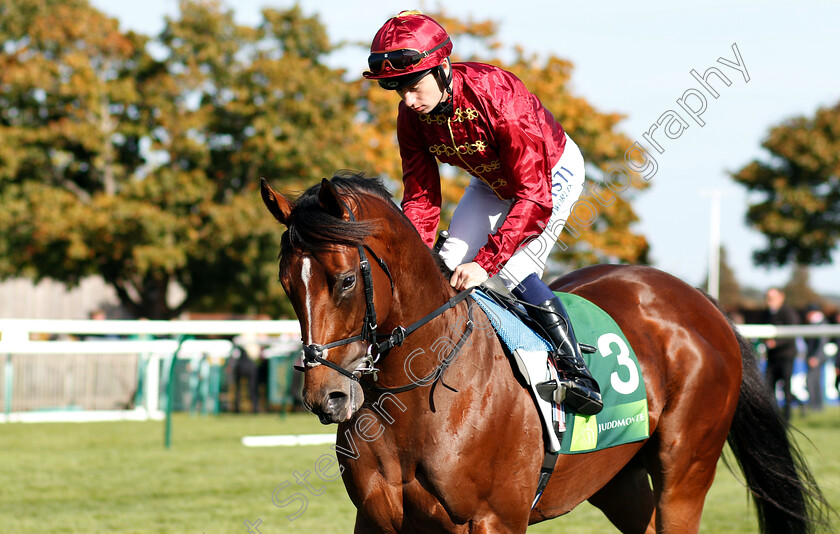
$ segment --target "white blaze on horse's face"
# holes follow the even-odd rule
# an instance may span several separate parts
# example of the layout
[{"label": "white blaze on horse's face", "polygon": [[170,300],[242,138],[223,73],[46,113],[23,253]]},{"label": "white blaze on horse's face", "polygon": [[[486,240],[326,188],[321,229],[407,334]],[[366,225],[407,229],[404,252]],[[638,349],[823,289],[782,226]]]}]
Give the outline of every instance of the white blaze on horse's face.
[{"label": "white blaze on horse's face", "polygon": [[[355,288],[349,292],[341,291],[336,281],[347,278],[347,273],[356,270],[356,264],[345,249],[308,253],[293,256],[281,266],[280,279],[293,305],[301,325],[303,345],[322,345],[358,334],[364,319],[363,287]],[[365,397],[360,385],[325,365],[318,364],[307,366],[304,378],[303,401],[307,408],[318,416],[323,424],[344,422],[349,419],[360,409]],[[322,357],[350,371],[361,362],[367,347],[361,341],[323,350]]]},{"label": "white blaze on horse's face", "polygon": [[[308,257],[304,257],[302,261],[301,272],[301,279],[303,283],[305,295],[305,304],[306,312],[308,317],[312,317],[311,280],[311,259]],[[307,321],[307,328],[305,343],[311,343],[312,334],[311,329],[312,325],[311,321]]]}]

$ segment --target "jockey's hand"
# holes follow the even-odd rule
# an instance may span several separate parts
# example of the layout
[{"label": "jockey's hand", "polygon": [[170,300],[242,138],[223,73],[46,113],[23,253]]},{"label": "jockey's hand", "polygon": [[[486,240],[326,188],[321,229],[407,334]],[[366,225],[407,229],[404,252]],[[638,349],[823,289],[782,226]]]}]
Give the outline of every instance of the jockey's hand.
[{"label": "jockey's hand", "polygon": [[450,285],[459,291],[476,286],[484,282],[489,278],[486,272],[480,265],[474,262],[458,265],[454,271],[450,281]]}]

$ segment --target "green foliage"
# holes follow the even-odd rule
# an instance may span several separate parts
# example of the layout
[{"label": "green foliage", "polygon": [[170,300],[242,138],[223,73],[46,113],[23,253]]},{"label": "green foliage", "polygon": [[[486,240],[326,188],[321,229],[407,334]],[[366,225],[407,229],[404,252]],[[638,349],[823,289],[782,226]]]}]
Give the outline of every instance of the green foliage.
[{"label": "green foliage", "polygon": [[[287,191],[295,191],[343,167],[369,168],[354,139],[354,85],[343,82],[343,71],[326,67],[321,60],[332,49],[317,18],[304,17],[299,8],[263,11],[263,22],[256,28],[236,25],[232,13],[216,1],[182,1],[179,18],[169,19],[156,40],[119,31],[116,20],[109,19],[83,2],[26,1],[3,4],[4,15],[0,28],[4,53],[0,62],[0,133],[4,140],[0,162],[0,277],[56,278],[72,285],[88,275],[99,274],[115,288],[122,304],[137,316],[168,319],[187,309],[287,315],[291,311],[275,278],[280,229],[264,211],[257,190],[262,175]],[[167,295],[176,283],[187,295],[179,302],[169,302]]]},{"label": "green foliage", "polygon": [[749,207],[746,220],[767,237],[766,247],[754,253],[756,263],[764,265],[782,265],[791,264],[816,265],[830,263],[832,251],[836,249],[840,235],[840,104],[833,107],[819,109],[813,118],[797,117],[772,128],[762,145],[770,153],[769,161],[754,160],[732,175],[734,180],[745,186],[757,198]]}]

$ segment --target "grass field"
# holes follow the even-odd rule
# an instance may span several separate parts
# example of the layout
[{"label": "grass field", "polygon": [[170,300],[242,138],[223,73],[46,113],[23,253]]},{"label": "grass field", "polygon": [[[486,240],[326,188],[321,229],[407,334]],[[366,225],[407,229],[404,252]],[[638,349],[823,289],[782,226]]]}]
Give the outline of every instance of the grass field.
[{"label": "grass field", "polygon": [[[47,424],[0,424],[0,532],[5,533],[231,533],[247,533],[246,520],[263,533],[352,533],[354,510],[339,479],[324,483],[316,473],[319,468],[327,479],[336,470],[321,455],[334,454],[328,445],[297,447],[246,448],[239,441],[245,435],[311,433],[335,430],[320,425],[312,414],[294,414],[281,421],[276,415],[201,417],[175,415],[172,449],[164,449],[162,422],[130,422]],[[829,502],[840,504],[840,408],[834,406],[822,413],[796,419],[793,424],[803,433],[798,440]],[[722,465],[706,503],[701,532],[716,533],[757,533],[757,524],[745,490]],[[585,503],[566,516],[530,528],[529,533],[586,533],[615,531],[597,510]],[[302,503],[289,498],[304,487],[297,485],[294,473],[310,471],[308,481],[318,496],[307,493],[307,508],[292,522],[286,516],[294,513]],[[277,487],[277,501],[290,500],[285,507],[276,506],[271,499]],[[840,532],[840,519],[834,517],[830,532]]]}]

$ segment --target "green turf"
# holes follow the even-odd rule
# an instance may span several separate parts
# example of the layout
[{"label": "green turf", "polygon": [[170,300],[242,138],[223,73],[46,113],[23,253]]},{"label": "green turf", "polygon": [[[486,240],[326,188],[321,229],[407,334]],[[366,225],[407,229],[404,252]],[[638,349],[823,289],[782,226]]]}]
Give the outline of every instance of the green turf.
[{"label": "green turf", "polygon": [[[260,533],[313,533],[352,532],[354,510],[339,479],[323,483],[316,473],[319,458],[332,452],[328,445],[297,447],[247,448],[239,444],[243,435],[332,432],[334,427],[322,427],[311,414],[294,414],[283,420],[273,415],[200,417],[175,415],[172,449],[163,448],[163,423],[139,422],[55,424],[0,424],[0,533],[104,532],[248,533],[244,521],[258,522]],[[840,504],[840,453],[837,446],[840,433],[840,408],[833,407],[823,413],[794,421],[811,443],[802,438],[802,447],[829,501]],[[722,465],[705,507],[701,532],[758,532],[746,492]],[[532,527],[528,532],[549,533],[584,533],[613,531],[598,511],[585,503],[567,516]],[[307,494],[307,509],[293,522],[286,517],[299,509],[299,499],[281,507],[272,502],[275,489],[278,503],[301,491]],[[296,482],[294,473],[311,472],[307,480],[319,495],[311,495]],[[319,465],[327,478],[336,470],[325,463]],[[840,520],[834,518],[833,531],[840,532]]]}]

